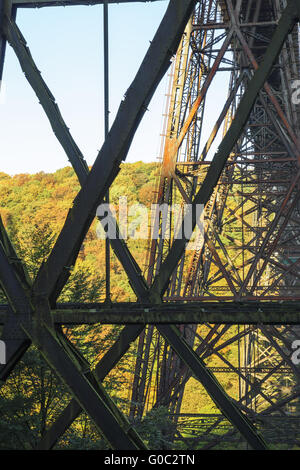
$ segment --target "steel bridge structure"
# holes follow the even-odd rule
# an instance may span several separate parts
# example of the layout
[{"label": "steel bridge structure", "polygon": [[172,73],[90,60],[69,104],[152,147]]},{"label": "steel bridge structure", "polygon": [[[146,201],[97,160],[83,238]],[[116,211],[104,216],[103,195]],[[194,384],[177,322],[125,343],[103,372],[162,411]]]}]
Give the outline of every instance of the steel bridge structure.
[{"label": "steel bridge structure", "polygon": [[[17,9],[43,7],[121,3],[126,1],[100,1],[0,0],[0,80],[3,72],[6,44],[10,44],[78,178],[81,186],[51,253],[32,283],[1,222],[0,241],[0,282],[8,303],[0,306],[0,322],[7,351],[6,364],[0,366],[0,378],[3,383],[32,343],[74,397],[42,438],[38,449],[51,449],[82,411],[93,420],[98,431],[112,449],[131,450],[148,448],[133,426],[151,408],[163,405],[168,408],[173,425],[170,442],[192,448],[244,447],[260,450],[283,445],[293,448],[299,446],[299,368],[292,359],[294,341],[300,340],[300,242],[300,185],[300,135],[297,80],[299,76],[299,36],[300,2],[296,0],[170,0],[165,14],[142,63],[122,102],[93,166],[89,169],[32,57],[16,21]],[[99,204],[108,197],[109,188],[119,172],[137,128],[158,85],[171,65],[172,71],[161,156],[161,172],[154,197],[159,206],[170,208],[176,202],[185,214],[180,222],[169,216],[169,237],[165,237],[164,220],[159,209],[154,215],[159,222],[159,236],[150,242],[148,268],[145,276],[121,235],[107,243],[107,260],[110,245],[121,263],[136,297],[136,303],[62,304],[56,302],[69,277]],[[124,324],[116,342],[94,369],[63,333],[62,325],[99,324]],[[129,416],[121,413],[101,383],[136,340],[138,352],[133,380]],[[183,412],[184,394],[191,377],[199,386],[195,393],[204,394],[214,403],[217,413]],[[204,131],[206,113],[212,102],[210,92],[219,76],[224,77],[224,106],[207,136]],[[224,380],[230,374],[239,386],[233,397],[225,391]],[[192,221],[191,230],[185,231],[188,219]],[[197,209],[203,207],[200,225]],[[106,284],[109,289],[109,265]],[[230,357],[230,348],[237,353]]]}]

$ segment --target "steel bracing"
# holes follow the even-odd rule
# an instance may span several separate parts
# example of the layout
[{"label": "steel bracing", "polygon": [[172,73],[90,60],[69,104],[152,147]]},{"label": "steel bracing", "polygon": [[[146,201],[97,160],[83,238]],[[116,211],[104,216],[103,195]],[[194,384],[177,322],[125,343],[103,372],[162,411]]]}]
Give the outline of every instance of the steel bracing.
[{"label": "steel bracing", "polygon": [[[266,83],[257,96],[243,129],[231,150],[214,191],[209,199],[202,198],[205,208],[202,233],[198,233],[192,250],[184,251],[180,261],[174,269],[164,297],[166,301],[183,302],[242,302],[253,302],[297,300],[299,293],[298,252],[298,191],[296,187],[298,174],[299,132],[298,110],[293,100],[293,81],[297,80],[299,69],[299,50],[298,29],[294,28],[288,37]],[[161,158],[161,175],[158,184],[156,201],[159,205],[191,202],[198,189],[204,186],[213,163],[210,151],[218,133],[224,135],[223,144],[233,124],[253,74],[258,68],[266,51],[285,5],[279,2],[221,2],[205,1],[198,3],[184,34],[175,60]],[[264,326],[258,329],[245,326],[237,329],[210,323],[201,335],[197,326],[191,324],[179,327],[191,347],[200,341],[197,351],[201,357],[219,356],[223,366],[213,368],[217,372],[237,373],[239,382],[239,403],[258,414],[270,404],[276,403],[281,392],[270,385],[281,361],[289,365],[285,372],[291,389],[297,386],[298,370],[290,361],[292,339],[298,339],[298,328],[279,328]],[[167,405],[174,417],[174,428],[180,421],[180,411],[186,382],[191,376],[178,356],[162,342],[160,335],[152,326],[141,338],[132,395],[131,418],[141,419],[146,409],[152,406]],[[224,106],[210,134],[205,137],[202,130],[206,107],[213,105],[207,96],[216,76],[221,76],[230,80],[228,95],[224,97]],[[160,226],[160,239],[151,241],[149,257],[148,282],[150,284],[172,252],[170,239],[163,237],[165,226]],[[229,344],[236,345],[239,352],[239,364],[227,361],[222,350]],[[209,434],[207,430],[192,442],[208,441],[215,430],[215,424]],[[287,414],[286,402],[281,413]],[[150,387],[151,382],[156,384],[155,391]],[[289,400],[295,404],[294,393]]]},{"label": "steel bracing", "polygon": [[[298,446],[298,438],[294,430],[298,420],[297,410],[299,369],[291,361],[291,338],[298,338],[299,298],[299,147],[298,111],[292,99],[292,80],[297,80],[299,69],[298,26],[300,7],[299,1],[170,0],[166,12],[141,65],[121,104],[114,122],[90,171],[33,59],[16,21],[17,9],[63,5],[115,3],[111,1],[46,1],[0,0],[0,71],[2,76],[6,42],[11,46],[30,85],[34,90],[54,132],[73,167],[81,186],[51,253],[32,283],[1,222],[0,241],[0,282],[8,302],[0,308],[0,319],[7,348],[7,363],[0,366],[0,378],[4,382],[31,344],[36,346],[45,360],[65,384],[73,398],[55,423],[47,430],[37,448],[51,449],[82,411],[89,415],[99,432],[113,449],[143,449],[147,447],[134,428],[134,421],[141,418],[148,406],[168,405],[174,421],[173,442],[181,440],[188,446],[214,447],[221,442],[243,442],[253,449],[266,449],[269,444],[278,444],[284,439],[278,430],[278,419],[282,424],[281,429],[291,429],[289,444]],[[127,155],[132,139],[158,84],[167,71],[174,56],[173,79],[158,188],[158,202],[170,205],[177,201],[189,204],[189,212],[181,223],[182,238],[176,238],[174,223],[171,219],[171,238],[154,240],[149,247],[149,269],[145,278],[122,236],[110,240],[110,245],[123,266],[137,299],[134,304],[57,304],[57,300],[69,277],[83,241],[101,203]],[[116,342],[93,370],[82,355],[63,333],[61,325],[99,322],[125,324]],[[129,417],[120,411],[101,383],[137,339],[139,351],[132,389],[132,401]],[[203,142],[203,125],[210,87],[218,73],[230,75],[230,89],[211,135]],[[192,375],[215,404],[220,414],[209,416],[187,416],[180,413],[185,386]],[[191,234],[184,231],[187,218],[191,214],[193,231],[197,225],[196,209],[199,204],[205,207],[202,233],[196,230],[196,244],[192,251],[187,249]],[[231,372],[239,383],[239,395],[234,397],[227,394],[217,375],[224,370]],[[232,363],[224,352],[224,347],[236,347],[238,363]],[[289,391],[283,396],[279,387],[282,376],[289,381]],[[206,362],[212,355],[220,359],[222,366],[209,367]],[[197,435],[190,439],[184,437],[193,420]],[[219,130],[223,136],[215,153],[212,145]],[[149,395],[151,380],[156,381],[155,392]]]}]

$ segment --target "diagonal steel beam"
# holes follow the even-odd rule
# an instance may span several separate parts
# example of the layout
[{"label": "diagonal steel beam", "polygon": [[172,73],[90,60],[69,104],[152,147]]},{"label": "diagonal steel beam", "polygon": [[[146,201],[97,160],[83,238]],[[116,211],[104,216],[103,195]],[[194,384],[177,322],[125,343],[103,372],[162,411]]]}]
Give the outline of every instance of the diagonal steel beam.
[{"label": "diagonal steel beam", "polygon": [[6,42],[7,42],[4,34],[3,33],[3,29],[4,19],[6,16],[13,19],[14,20],[16,19],[17,9],[12,4],[12,0],[0,0],[0,91],[1,89],[1,84],[3,76],[4,61],[5,57],[6,49]]},{"label": "diagonal steel beam", "polygon": [[[105,404],[111,411],[116,418],[119,423],[121,427],[126,429],[126,434],[128,434],[135,445],[138,449],[142,450],[146,450],[147,448],[144,443],[131,424],[125,416],[119,409],[110,397],[101,383],[102,380],[99,380],[99,376],[92,371],[88,362],[76,348],[71,342],[63,333],[62,329],[61,327],[56,329],[56,333],[60,341],[66,350],[69,350],[70,355],[73,355],[79,363],[84,375],[93,387],[95,388]],[[81,409],[79,404],[77,403],[79,409]],[[75,402],[77,400],[72,400]]]},{"label": "diagonal steel beam", "polygon": [[[172,340],[172,336],[169,330],[171,328],[169,327],[165,327],[167,328],[167,332],[169,336],[169,341],[174,342],[176,342],[174,338],[174,336]],[[226,397],[223,396],[223,401],[224,399],[226,404]],[[231,416],[231,419],[235,419],[236,416],[236,414],[234,418],[234,416]],[[238,425],[241,427],[241,421],[239,421]],[[248,428],[247,433],[250,432],[251,435],[251,429],[250,431]],[[247,424],[244,423],[244,424],[247,428]],[[177,330],[173,330],[173,334],[174,332],[175,331]],[[257,446],[257,441],[255,445]],[[250,438],[253,439],[253,436]],[[194,367],[196,367],[195,365],[194,363]],[[222,394],[222,390],[220,393]],[[171,341],[170,339],[171,337]],[[232,414],[232,411],[231,412]],[[255,437],[254,438],[255,440]]]},{"label": "diagonal steel beam", "polygon": [[[4,326],[4,333],[2,337],[5,341],[7,346],[7,362],[0,370],[0,380],[4,381],[19,360],[31,344],[30,340],[13,316],[13,313],[7,305],[6,319]],[[101,381],[116,364],[121,357],[126,353],[132,341],[134,341],[142,330],[144,326],[125,327],[119,338],[114,345],[102,359],[96,368],[96,373]],[[30,289],[30,282],[29,277],[17,256],[4,228],[3,224],[0,217],[0,241],[11,264],[19,276],[19,280],[22,284],[22,288]],[[67,409],[72,411],[72,418],[69,426],[83,409],[74,398]],[[123,418],[119,415],[119,419],[131,433],[132,437],[137,441],[139,448],[143,448],[142,443],[135,434],[134,429],[130,429],[129,423],[125,423]],[[8,290],[7,294],[12,296],[15,289],[19,288],[17,282],[13,287]],[[108,402],[108,397],[104,389],[101,389],[101,396]],[[59,434],[55,428],[55,435],[60,437],[68,426]],[[113,403],[110,399],[108,407],[113,408]],[[50,437],[54,434],[51,427]],[[26,302],[26,296],[23,299],[24,306]],[[17,296],[22,296],[22,289]],[[117,413],[115,406],[112,412]],[[91,374],[86,365],[85,369]],[[7,321],[8,313],[10,321]],[[44,440],[47,442],[47,435]],[[6,268],[4,272],[9,272]],[[3,287],[5,290],[5,283]]]},{"label": "diagonal steel beam", "polygon": [[6,40],[4,36],[3,37],[2,26],[4,15],[4,0],[0,0],[0,89],[1,91],[1,86],[3,74],[3,70],[5,54],[6,46]]},{"label": "diagonal steel beam", "polygon": [[87,165],[80,150],[74,141],[67,126],[64,122],[59,109],[51,92],[42,78],[33,60],[25,39],[18,28],[15,22],[8,19],[4,22],[4,33],[8,41],[12,47],[20,63],[22,70],[37,96],[50,122],[54,133],[64,149],[75,170],[81,184],[83,185],[89,170]]}]

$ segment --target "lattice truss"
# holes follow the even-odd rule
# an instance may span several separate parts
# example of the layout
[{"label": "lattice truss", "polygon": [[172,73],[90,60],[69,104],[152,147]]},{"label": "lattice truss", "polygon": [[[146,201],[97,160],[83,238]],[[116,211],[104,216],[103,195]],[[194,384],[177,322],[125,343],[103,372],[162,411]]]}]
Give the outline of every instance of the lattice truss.
[{"label": "lattice truss", "polygon": [[[108,135],[90,171],[33,59],[15,20],[17,8],[25,7],[104,3],[101,1],[55,2],[40,0],[33,2],[0,0],[1,44],[1,74],[6,42],[10,44],[77,176],[81,186],[50,255],[40,268],[35,280],[31,283],[25,267],[18,258],[2,222],[0,240],[0,282],[9,303],[1,308],[2,337],[7,345],[7,363],[0,368],[0,378],[4,382],[30,345],[34,345],[72,394],[73,399],[42,439],[38,448],[52,448],[65,431],[83,410],[113,449],[145,449],[145,445],[127,417],[118,409],[101,383],[139,336],[140,347],[147,345],[153,355],[151,331],[156,330],[165,341],[166,363],[159,368],[157,390],[169,400],[174,394],[179,412],[183,392],[173,388],[186,382],[191,375],[201,384],[202,393],[207,393],[221,413],[206,423],[205,434],[211,434],[222,421],[229,429],[224,439],[237,435],[253,449],[265,449],[270,432],[277,428],[275,410],[282,419],[287,415],[284,405],[298,396],[297,384],[298,370],[289,359],[287,335],[297,336],[296,327],[276,327],[269,324],[299,323],[298,307],[282,321],[282,303],[240,305],[240,300],[296,300],[298,293],[298,207],[299,151],[297,110],[291,102],[290,78],[298,78],[298,56],[295,47],[300,10],[299,1],[279,2],[170,0],[166,12],[135,78],[127,92]],[[201,204],[206,207],[204,238],[190,256],[186,250],[188,238],[154,241],[150,247],[149,275],[145,278],[123,239],[111,240],[111,245],[129,279],[138,302],[130,305],[83,305],[70,307],[56,304],[97,210],[126,157],[131,141],[158,84],[166,72],[178,49],[173,72],[177,84],[173,88],[158,194],[160,203],[178,197],[191,204],[193,229],[196,225],[196,205]],[[115,343],[94,369],[63,333],[62,325],[98,322],[126,324]],[[200,146],[206,94],[216,72],[223,67],[231,71],[231,90],[215,129],[203,150]],[[239,364],[228,364],[240,379],[240,397],[230,397],[204,361],[213,353],[226,361],[222,351],[224,344],[233,345],[241,341]],[[288,397],[276,397],[269,378],[286,366],[294,372]],[[225,120],[224,137],[211,161],[206,159],[216,132]],[[132,393],[144,397],[138,359]],[[180,435],[180,426],[191,426],[192,420],[179,417],[174,435]],[[265,422],[270,415],[276,420],[271,421],[264,437]],[[260,330],[263,336],[251,325],[264,323]],[[131,416],[136,416],[134,395]],[[254,355],[260,355],[259,369]],[[195,324],[177,328],[175,324]],[[229,322],[245,325],[230,327]],[[270,365],[270,347],[274,351]],[[148,322],[154,326],[145,330]]]}]

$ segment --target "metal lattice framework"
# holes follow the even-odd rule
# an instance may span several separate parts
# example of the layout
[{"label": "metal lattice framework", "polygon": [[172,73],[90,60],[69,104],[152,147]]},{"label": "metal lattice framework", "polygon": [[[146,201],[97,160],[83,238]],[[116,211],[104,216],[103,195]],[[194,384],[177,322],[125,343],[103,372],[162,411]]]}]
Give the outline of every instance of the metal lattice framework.
[{"label": "metal lattice framework", "polygon": [[[91,171],[62,118],[54,98],[41,76],[15,20],[17,9],[61,5],[100,4],[104,1],[71,1],[55,2],[40,0],[33,2],[0,0],[1,44],[1,76],[3,67],[6,41],[11,45],[28,80],[46,113],[53,130],[73,167],[81,186],[51,253],[32,284],[10,241],[2,223],[0,239],[0,281],[9,303],[1,307],[0,318],[3,325],[3,338],[7,345],[7,363],[0,368],[0,378],[4,382],[31,343],[36,346],[45,360],[71,392],[73,399],[39,444],[39,448],[51,448],[82,410],[88,414],[111,447],[117,449],[145,449],[146,445],[108,395],[101,383],[140,334],[145,339],[144,325],[152,324],[179,358],[184,378],[190,373],[202,384],[221,412],[252,449],[266,449],[266,444],[253,420],[250,407],[229,397],[198,351],[193,349],[193,340],[199,333],[194,327],[190,336],[174,324],[221,324],[226,329],[231,324],[245,325],[245,329],[236,335],[249,334],[247,325],[260,323],[264,332],[279,354],[281,346],[276,339],[282,334],[281,330],[272,331],[276,324],[298,324],[297,285],[289,285],[288,296],[284,292],[291,274],[297,277],[294,245],[290,263],[286,267],[273,245],[277,235],[293,224],[292,211],[297,201],[299,148],[297,133],[297,116],[293,110],[282,110],[283,103],[277,96],[275,79],[268,85],[265,80],[273,77],[278,59],[291,54],[289,45],[290,35],[300,18],[299,1],[291,0],[277,10],[276,18],[263,18],[269,27],[265,46],[258,56],[252,56],[259,34],[252,34],[253,43],[248,52],[239,22],[250,23],[249,29],[257,27],[249,17],[241,18],[245,1],[221,1],[170,0],[167,10],[134,80],[129,88]],[[266,197],[246,191],[239,207],[246,207],[245,199],[267,211],[266,231],[252,230],[257,238],[249,236],[241,248],[252,256],[245,258],[250,267],[241,279],[240,269],[231,265],[216,234],[217,224],[208,225],[213,234],[204,251],[200,248],[193,263],[182,296],[182,261],[188,239],[173,239],[166,250],[162,245],[159,266],[156,259],[156,248],[152,246],[150,268],[155,265],[159,267],[145,278],[123,239],[109,240],[126,273],[137,298],[137,303],[106,305],[57,305],[56,301],[68,278],[86,234],[95,216],[96,210],[119,171],[121,162],[125,159],[133,137],[156,87],[166,72],[179,46],[182,53],[176,64],[177,75],[187,72],[191,79],[182,78],[180,85],[180,97],[173,100],[174,114],[169,128],[168,173],[163,174],[160,188],[167,202],[169,197],[164,181],[175,183],[183,197],[190,201],[194,229],[196,225],[196,204],[208,205],[211,217],[223,212],[226,220],[239,216],[236,210],[231,216],[214,195],[222,184],[221,197],[223,201],[230,197],[228,188],[244,182],[244,173],[255,184],[260,177],[267,178],[268,174],[260,162],[266,159],[271,176],[265,184],[269,186],[280,165],[285,166],[284,181],[276,184],[276,191],[283,191],[274,208]],[[253,68],[246,65],[242,80],[232,71],[233,95],[228,101],[226,109],[227,128],[217,152],[200,176],[196,174],[206,158],[199,158],[198,148],[204,97],[213,74],[224,61],[224,54],[231,48],[232,54],[226,65],[234,69],[239,55],[248,55]],[[92,372],[87,362],[62,333],[61,325],[99,322],[125,324],[119,338]],[[268,133],[261,142],[260,131],[254,128],[260,112],[271,121],[276,111],[274,140],[280,135],[285,148],[274,163],[267,153],[274,143]],[[176,157],[183,144],[190,156],[183,171],[178,160],[178,175],[175,170]],[[216,38],[211,29],[222,27],[224,40],[221,50],[215,53]],[[271,285],[265,286],[264,274],[266,266],[262,264],[265,258],[270,268]],[[258,163],[248,162],[247,152],[263,153]],[[198,55],[201,67],[189,60],[190,44]],[[258,287],[273,292],[274,296],[255,296]],[[206,355],[214,347],[207,339],[202,338]],[[210,294],[213,283],[227,295]],[[218,272],[202,268],[203,263],[208,266],[217,265]],[[246,384],[251,382],[240,368],[238,372]],[[265,415],[281,405],[270,403]],[[194,183],[189,191],[183,186],[182,179],[189,186],[189,179]],[[218,325],[211,328],[211,338],[217,331]],[[270,249],[273,256],[267,256],[264,250]],[[282,288],[280,280],[283,276],[286,280]],[[243,52],[237,44],[237,40],[243,45]],[[244,218],[243,226],[250,223]],[[197,52],[200,43],[204,48]],[[262,244],[256,241],[260,235]],[[191,24],[190,17],[197,19]]]}]

